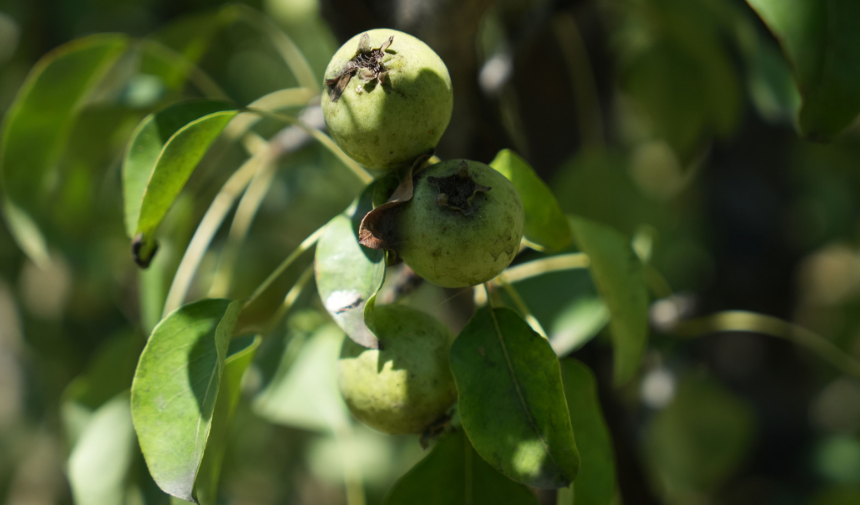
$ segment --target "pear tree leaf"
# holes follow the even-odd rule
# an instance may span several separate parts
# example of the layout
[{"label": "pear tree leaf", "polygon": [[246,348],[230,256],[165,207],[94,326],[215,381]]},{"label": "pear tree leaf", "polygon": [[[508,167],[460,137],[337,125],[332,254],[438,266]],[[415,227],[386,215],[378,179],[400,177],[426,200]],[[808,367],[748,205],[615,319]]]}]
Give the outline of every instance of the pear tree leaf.
[{"label": "pear tree leaf", "polygon": [[[337,364],[344,333],[335,325],[330,323],[319,327],[307,340],[299,337],[288,344],[278,369],[269,385],[255,400],[253,406],[255,413],[268,421],[308,430],[329,432],[348,423],[349,416],[337,385]],[[301,346],[297,352],[295,346]]]},{"label": "pear tree leaf", "polygon": [[614,229],[580,217],[569,217],[575,241],[583,252],[587,254],[590,260],[590,269],[599,294],[610,310],[610,329],[614,350],[614,376],[616,384],[620,384],[630,379],[636,372],[647,341],[648,333],[648,292],[642,265],[626,238]]},{"label": "pear tree leaf", "polygon": [[503,503],[507,505],[538,505],[537,497],[524,485],[512,481],[494,469],[477,454],[462,430],[458,430],[438,442],[431,452],[395,483],[384,500],[382,505],[494,505]]},{"label": "pear tree leaf", "polygon": [[747,0],[748,4],[755,10],[779,41],[786,56],[793,68],[795,78],[802,96],[802,103],[799,113],[799,127],[802,134],[814,140],[830,140],[853,122],[860,111],[860,33],[857,29],[857,21],[860,17],[860,3],[853,0]]},{"label": "pear tree leaf", "polygon": [[384,281],[385,273],[384,251],[368,248],[359,244],[358,234],[362,218],[371,210],[375,184],[370,184],[363,192],[348,212],[337,216],[330,221],[317,245],[315,259],[315,277],[321,301],[334,320],[352,340],[365,347],[375,349],[379,347],[378,340],[367,323],[371,318],[376,296]]},{"label": "pear tree leaf", "polygon": [[129,403],[129,394],[126,390],[115,397],[96,410],[72,451],[68,461],[68,475],[75,503],[79,505],[110,505],[124,502],[126,494],[126,480],[137,453]]},{"label": "pear tree leaf", "polygon": [[209,436],[203,460],[195,483],[196,495],[202,505],[215,505],[219,478],[228,439],[228,429],[240,397],[242,377],[253,360],[262,340],[259,335],[247,335],[231,340],[225,362]]},{"label": "pear tree leaf", "polygon": [[104,34],[86,37],[67,43],[44,56],[32,70],[6,115],[0,140],[0,179],[5,193],[4,212],[8,226],[16,242],[34,262],[43,266],[48,261],[47,244],[39,223],[41,212],[59,180],[54,169],[66,143],[75,120],[93,90],[128,47],[128,38],[122,35]]},{"label": "pear tree leaf", "polygon": [[579,456],[564,395],[559,362],[549,342],[533,331],[517,313],[509,309],[484,307],[476,313],[452,345],[450,365],[459,393],[459,411],[463,427],[478,454],[503,474],[516,481],[533,487],[550,488],[568,487],[579,471]]},{"label": "pear tree leaf", "polygon": [[575,485],[575,505],[611,505],[614,501],[617,489],[614,454],[611,437],[605,422],[597,394],[596,381],[590,369],[578,361],[571,359],[561,360],[561,368],[566,398],[572,424],[577,437],[582,466]]},{"label": "pear tree leaf", "polygon": [[175,497],[196,502],[194,487],[211,429],[230,340],[242,303],[220,299],[205,299],[184,306],[171,313],[156,326],[140,358],[133,382],[131,396],[131,411],[140,446],[152,477],[162,490]]},{"label": "pear tree leaf", "polygon": [[154,253],[153,234],[172,205],[197,165],[228,123],[238,112],[234,106],[226,102],[213,100],[192,100],[178,103],[146,117],[139,125],[128,148],[123,165],[123,185],[126,231],[135,242],[136,260],[143,267],[148,265]]},{"label": "pear tree leaf", "polygon": [[525,212],[525,237],[530,241],[545,248],[549,251],[558,251],[568,246],[571,241],[571,234],[566,218],[552,192],[547,185],[527,162],[513,151],[505,149],[498,153],[495,159],[490,163],[491,167],[501,173],[513,183],[521,198]]}]

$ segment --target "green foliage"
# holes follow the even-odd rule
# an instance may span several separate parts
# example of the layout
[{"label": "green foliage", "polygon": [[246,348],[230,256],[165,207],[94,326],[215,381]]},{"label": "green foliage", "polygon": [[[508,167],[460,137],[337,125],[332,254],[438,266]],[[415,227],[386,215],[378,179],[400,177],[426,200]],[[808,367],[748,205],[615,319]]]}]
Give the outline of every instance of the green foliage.
[{"label": "green foliage", "polygon": [[860,97],[856,91],[860,83],[860,35],[856,29],[855,22],[860,16],[860,5],[851,0],[799,0],[788,2],[769,0],[748,0],[749,5],[758,13],[781,43],[784,52],[791,63],[803,100],[798,119],[800,130],[805,136],[815,140],[829,141],[848,126],[860,112]]},{"label": "green foliage", "polygon": [[110,67],[128,47],[128,37],[117,35],[96,35],[69,43],[42,59],[19,92],[16,100],[4,119],[2,141],[0,148],[0,173],[6,197],[4,210],[9,228],[21,248],[37,263],[45,264],[48,258],[47,245],[38,221],[43,216],[39,209],[43,208],[56,187],[58,175],[52,171],[71,132],[71,128],[85,101]]},{"label": "green foliage", "polygon": [[140,234],[149,241],[200,160],[227,124],[238,112],[233,106],[224,102],[203,100],[178,103],[146,118],[139,126],[129,146],[123,167],[123,173],[126,228],[129,237],[134,238]]},{"label": "green foliage", "polygon": [[216,410],[230,339],[240,307],[239,303],[226,300],[203,300],[183,307],[167,316],[154,330],[141,356],[132,387],[131,404],[134,423],[142,451],[155,481],[168,494],[190,501],[196,501],[194,485],[200,470],[210,433],[216,421],[215,414],[225,414],[220,410]]},{"label": "green foliage", "polygon": [[657,414],[649,426],[646,443],[648,458],[653,474],[659,480],[673,500],[683,501],[698,493],[710,491],[725,481],[749,451],[755,427],[750,407],[719,384],[708,378],[693,376],[681,381],[675,398],[669,406]]},{"label": "green foliage", "polygon": [[524,232],[525,237],[531,242],[552,252],[561,250],[568,246],[571,240],[569,226],[563,213],[550,189],[524,160],[514,152],[509,150],[501,150],[489,165],[504,175],[513,183],[522,200],[526,218]]},{"label": "green foliage", "polygon": [[126,495],[126,478],[136,455],[135,433],[132,423],[128,392],[123,392],[96,410],[69,457],[68,467],[70,483],[77,505],[105,505],[121,503]]},{"label": "green foliage", "polygon": [[593,374],[587,366],[575,360],[561,360],[561,368],[566,398],[573,430],[577,435],[577,444],[582,462],[581,469],[574,484],[575,500],[576,505],[608,505],[613,503],[617,492],[614,451],[609,431],[605,423],[597,394],[596,381]]},{"label": "green foliage", "polygon": [[439,441],[430,453],[407,473],[397,481],[383,502],[383,505],[432,505],[444,503],[452,505],[469,504],[478,505],[503,503],[513,505],[537,505],[537,499],[526,486],[512,481],[498,472],[477,454],[462,430],[458,430]]},{"label": "green foliage", "polygon": [[347,215],[336,216],[326,227],[317,247],[315,266],[315,276],[320,297],[326,309],[340,327],[357,343],[366,347],[376,348],[378,344],[370,326],[365,321],[366,315],[372,314],[376,294],[381,287],[385,277],[384,251],[366,248],[358,243],[357,234],[361,219],[370,208],[373,194],[373,185],[366,189]]},{"label": "green foliage", "polygon": [[[573,481],[579,469],[579,457],[566,406],[558,359],[547,341],[537,334],[514,312],[508,309],[483,308],[478,311],[457,338],[451,350],[451,365],[459,395],[459,410],[464,429],[478,453],[494,467],[510,478],[534,487],[565,487]],[[537,375],[534,370],[543,371]]]},{"label": "green foliage", "polygon": [[608,307],[611,316],[610,327],[614,346],[615,382],[620,384],[630,379],[637,371],[648,338],[648,292],[645,282],[642,265],[625,238],[616,231],[594,222],[579,217],[571,217],[570,221],[576,243],[590,257],[590,268],[598,290]]},{"label": "green foliage", "polygon": [[307,338],[301,332],[294,335],[285,349],[276,372],[266,389],[254,400],[254,412],[271,422],[308,430],[333,432],[347,424],[348,411],[338,391],[337,382],[337,360],[344,334],[334,324],[327,324],[318,328]]}]

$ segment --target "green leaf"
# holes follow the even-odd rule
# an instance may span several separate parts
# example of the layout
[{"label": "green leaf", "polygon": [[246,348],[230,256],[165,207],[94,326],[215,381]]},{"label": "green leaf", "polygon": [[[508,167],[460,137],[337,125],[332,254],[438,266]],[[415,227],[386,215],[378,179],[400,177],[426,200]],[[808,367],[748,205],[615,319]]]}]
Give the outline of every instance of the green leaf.
[{"label": "green leaf", "polygon": [[537,497],[525,486],[512,481],[498,472],[481,458],[475,451],[462,431],[457,431],[440,440],[429,454],[396,482],[384,500],[382,505],[494,505],[498,504],[515,505],[538,505]]},{"label": "green leaf", "polygon": [[860,4],[854,0],[747,0],[779,41],[785,54],[793,66],[795,77],[804,100],[799,115],[799,125],[801,133],[813,139],[829,140],[851,124],[860,112],[860,32],[855,25],[860,17]]},{"label": "green leaf", "polygon": [[712,493],[728,479],[740,466],[754,441],[755,417],[749,406],[713,379],[699,376],[687,378],[680,383],[675,397],[669,406],[657,413],[648,427],[646,435],[646,457],[655,476],[659,478],[669,495],[668,501],[676,503],[689,503],[694,497]]},{"label": "green leaf", "polygon": [[327,311],[346,334],[358,344],[371,349],[378,348],[378,342],[372,331],[365,322],[365,318],[370,316],[374,305],[376,294],[383,284],[385,273],[384,251],[364,247],[358,243],[358,228],[362,218],[370,210],[375,184],[370,184],[363,192],[353,210],[346,215],[338,215],[330,221],[316,248],[315,265],[315,276],[319,295]]},{"label": "green leaf", "polygon": [[141,448],[152,476],[161,489],[170,495],[194,502],[193,488],[210,431],[231,336],[242,303],[218,299],[206,299],[182,307],[170,314],[156,326],[141,356],[132,387],[131,401],[133,418]]},{"label": "green leaf", "polygon": [[162,79],[166,88],[177,89],[183,85],[191,69],[207,52],[213,39],[219,31],[237,19],[233,9],[224,8],[211,12],[187,16],[174,21],[146,38],[147,45],[141,59],[140,68],[142,73],[157,76]]},{"label": "green leaf", "polygon": [[569,217],[575,242],[590,258],[590,268],[598,291],[609,309],[610,315],[610,328],[614,349],[614,376],[616,384],[620,384],[630,379],[637,371],[648,338],[648,292],[641,263],[635,254],[628,240],[618,232],[601,224],[578,217]]},{"label": "green leaf", "polygon": [[[348,423],[348,414],[337,385],[337,362],[344,334],[338,327],[332,324],[321,325],[307,341],[302,338],[291,341],[285,350],[283,358],[275,375],[267,388],[254,402],[254,410],[256,414],[271,422],[309,430],[324,431],[331,431]],[[296,354],[295,346],[301,346],[301,350]]]},{"label": "green leaf", "polygon": [[110,338],[99,348],[83,374],[75,378],[66,388],[62,395],[61,408],[60,412],[69,445],[73,446],[90,422],[94,411],[121,392],[127,390],[130,386],[138,359],[145,343],[144,339],[135,335],[119,335]]},{"label": "green leaf", "polygon": [[224,365],[224,372],[221,380],[210,432],[203,460],[200,467],[195,487],[199,502],[204,505],[215,504],[220,473],[228,439],[228,429],[240,397],[242,377],[254,358],[262,340],[259,335],[250,335],[234,339],[230,343]]},{"label": "green leaf", "polygon": [[79,505],[114,505],[125,501],[127,476],[137,453],[129,403],[129,392],[123,392],[97,410],[72,451],[68,461],[68,477],[75,503]]},{"label": "green leaf", "polygon": [[584,345],[597,335],[611,320],[607,306],[598,296],[581,296],[569,304],[564,311],[555,321],[550,331],[550,343],[558,356],[564,356]]},{"label": "green leaf", "polygon": [[550,251],[558,251],[568,246],[571,241],[570,229],[564,214],[550,189],[527,162],[511,150],[505,149],[498,153],[495,159],[490,163],[491,167],[501,173],[513,183],[522,200],[525,212],[525,237],[530,241],[541,246]]},{"label": "green leaf", "polygon": [[238,112],[233,105],[222,101],[206,100],[195,100],[175,104],[144,119],[138,127],[128,148],[123,165],[123,183],[126,229],[130,238],[142,234],[144,241],[151,244],[152,236],[200,160],[227,124]]},{"label": "green leaf", "polygon": [[478,310],[452,345],[450,366],[459,392],[459,410],[463,426],[476,451],[494,467],[513,480],[535,487],[549,488],[566,487],[574,480],[579,468],[579,457],[565,401],[558,359],[547,341],[534,332],[516,312],[508,309],[491,309],[486,307]]},{"label": "green leaf", "polygon": [[95,35],[73,41],[54,50],[40,60],[31,72],[5,117],[0,148],[0,174],[6,197],[4,211],[8,225],[15,239],[27,255],[37,263],[44,264],[48,258],[46,242],[38,226],[40,211],[54,189],[57,178],[52,171],[64,148],[74,121],[93,89],[128,46],[128,38],[121,35]]},{"label": "green leaf", "polygon": [[616,492],[616,479],[614,455],[611,437],[603,417],[597,391],[595,379],[590,369],[582,363],[572,359],[561,360],[561,369],[567,403],[572,425],[577,437],[582,466],[575,485],[575,505],[612,505]]}]

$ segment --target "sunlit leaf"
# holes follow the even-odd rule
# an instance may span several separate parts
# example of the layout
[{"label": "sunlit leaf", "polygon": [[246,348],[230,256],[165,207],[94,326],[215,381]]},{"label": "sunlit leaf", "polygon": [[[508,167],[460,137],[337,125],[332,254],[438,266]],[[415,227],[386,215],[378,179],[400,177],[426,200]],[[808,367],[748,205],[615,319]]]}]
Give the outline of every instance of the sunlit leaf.
[{"label": "sunlit leaf", "polygon": [[315,273],[317,288],[324,306],[335,321],[356,343],[369,348],[378,348],[378,341],[365,322],[365,313],[372,310],[376,294],[383,283],[385,274],[384,251],[367,248],[358,243],[358,230],[362,217],[370,210],[374,186],[370,185],[365,189],[351,213],[337,216],[330,221],[316,248],[315,265]]},{"label": "sunlit leaf", "polygon": [[229,344],[241,304],[230,300],[206,299],[182,307],[170,314],[156,326],[141,356],[133,383],[131,401],[133,418],[141,448],[152,476],[161,489],[173,496],[187,500],[194,500],[193,488],[209,436]]},{"label": "sunlit leaf", "polygon": [[[291,342],[286,348],[280,366],[268,387],[254,402],[254,409],[257,414],[273,423],[283,424],[309,430],[330,431],[346,423],[348,418],[346,407],[340,395],[337,384],[337,362],[343,337],[341,330],[331,323],[318,328],[307,341],[303,339]],[[302,347],[296,355],[294,343]]]},{"label": "sunlit leaf", "polygon": [[597,393],[595,378],[588,367],[573,359],[561,360],[562,377],[572,425],[577,437],[582,466],[575,484],[575,505],[612,505],[616,492],[616,479],[613,447],[609,431],[605,423]]},{"label": "sunlit leaf", "polygon": [[522,200],[526,218],[525,223],[525,236],[529,241],[544,247],[548,250],[555,251],[565,248],[572,240],[568,223],[551,190],[528,163],[513,151],[506,149],[499,152],[490,166],[501,173],[513,183]]},{"label": "sunlit leaf", "polygon": [[123,392],[105,404],[95,412],[90,422],[72,451],[68,463],[69,481],[76,505],[112,505],[125,502],[127,474],[137,453],[128,392]]},{"label": "sunlit leaf", "polygon": [[630,379],[636,372],[647,341],[648,333],[648,292],[644,277],[642,265],[625,237],[611,228],[579,217],[571,217],[570,220],[575,242],[590,258],[590,268],[598,291],[609,309],[610,315],[610,328],[614,349],[614,377],[617,385]]},{"label": "sunlit leaf", "polygon": [[203,505],[215,504],[220,473],[228,439],[228,429],[239,400],[243,375],[253,360],[262,340],[260,336],[251,335],[231,340],[225,362],[209,436],[195,486],[198,501]]},{"label": "sunlit leaf", "polygon": [[512,481],[495,470],[477,454],[461,429],[440,440],[430,453],[397,481],[383,501],[383,505],[494,505],[498,504],[515,505],[538,505],[537,497],[525,486]]},{"label": "sunlit leaf", "polygon": [[803,102],[799,114],[799,124],[802,134],[814,139],[828,140],[846,128],[860,112],[860,33],[857,29],[857,21],[860,17],[860,3],[853,0],[747,0],[750,6],[757,12],[777,38],[791,64],[803,98]]},{"label": "sunlit leaf", "polygon": [[0,174],[6,199],[4,209],[9,227],[16,241],[34,261],[43,265],[48,258],[45,240],[37,223],[40,209],[54,188],[58,178],[52,171],[65,145],[75,118],[93,89],[128,46],[128,39],[121,35],[95,35],[70,42],[44,56],[32,70],[5,117],[0,148]]},{"label": "sunlit leaf", "polygon": [[609,311],[605,303],[597,297],[591,296],[582,296],[571,302],[556,320],[549,334],[550,343],[558,356],[564,356],[581,347],[597,335],[606,325],[610,319]]},{"label": "sunlit leaf", "polygon": [[558,360],[548,342],[532,330],[516,312],[508,309],[492,309],[484,307],[478,311],[456,339],[451,350],[451,369],[454,375],[459,395],[459,410],[463,426],[476,451],[494,467],[512,479],[534,487],[554,488],[569,486],[576,476],[579,468],[579,457],[566,405]]},{"label": "sunlit leaf", "polygon": [[[128,148],[123,166],[123,186],[126,228],[129,237],[141,237],[145,243],[152,244],[152,236],[200,160],[227,124],[239,112],[230,103],[210,100],[196,100],[175,104],[144,119],[138,127]],[[148,264],[150,257],[140,257],[141,264]]]}]

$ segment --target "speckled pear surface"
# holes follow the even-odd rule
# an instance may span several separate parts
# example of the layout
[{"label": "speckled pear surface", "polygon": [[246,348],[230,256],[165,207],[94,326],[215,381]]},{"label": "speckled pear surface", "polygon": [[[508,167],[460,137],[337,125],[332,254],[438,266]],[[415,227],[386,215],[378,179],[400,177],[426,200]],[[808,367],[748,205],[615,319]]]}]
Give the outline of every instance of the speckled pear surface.
[{"label": "speckled pear surface", "polygon": [[373,313],[375,330],[384,350],[373,350],[362,347],[348,338],[344,340],[338,367],[338,380],[341,393],[354,416],[367,425],[379,431],[390,434],[422,433],[426,427],[441,417],[456,399],[456,388],[449,366],[449,351],[454,336],[445,325],[428,314],[403,305],[378,306]]},{"label": "speckled pear surface", "polygon": [[[451,160],[430,166],[417,175],[413,199],[404,206],[399,220],[397,252],[418,275],[435,284],[445,287],[468,287],[488,281],[503,271],[512,261],[517,253],[523,235],[525,216],[521,200],[513,184],[501,174],[483,163],[463,160]],[[455,192],[462,190],[461,180],[456,175],[468,166],[468,176],[476,184],[490,189],[486,191],[476,190],[470,201],[462,209],[451,207]],[[440,180],[447,180],[448,189],[442,190]]]},{"label": "speckled pear surface", "polygon": [[365,32],[369,35],[371,49],[378,49],[393,35],[393,42],[384,52],[382,63],[387,73],[382,84],[379,79],[364,81],[358,71],[335,102],[328,92],[331,87],[327,85],[322,97],[322,107],[329,134],[347,154],[359,163],[370,169],[387,170],[409,165],[415,158],[436,146],[450,121],[453,105],[453,95],[450,77],[446,66],[435,52],[420,40],[405,33],[389,29],[376,29],[360,33],[348,41],[335,53],[325,72],[325,79],[335,79],[350,60],[357,56],[360,38]]}]

